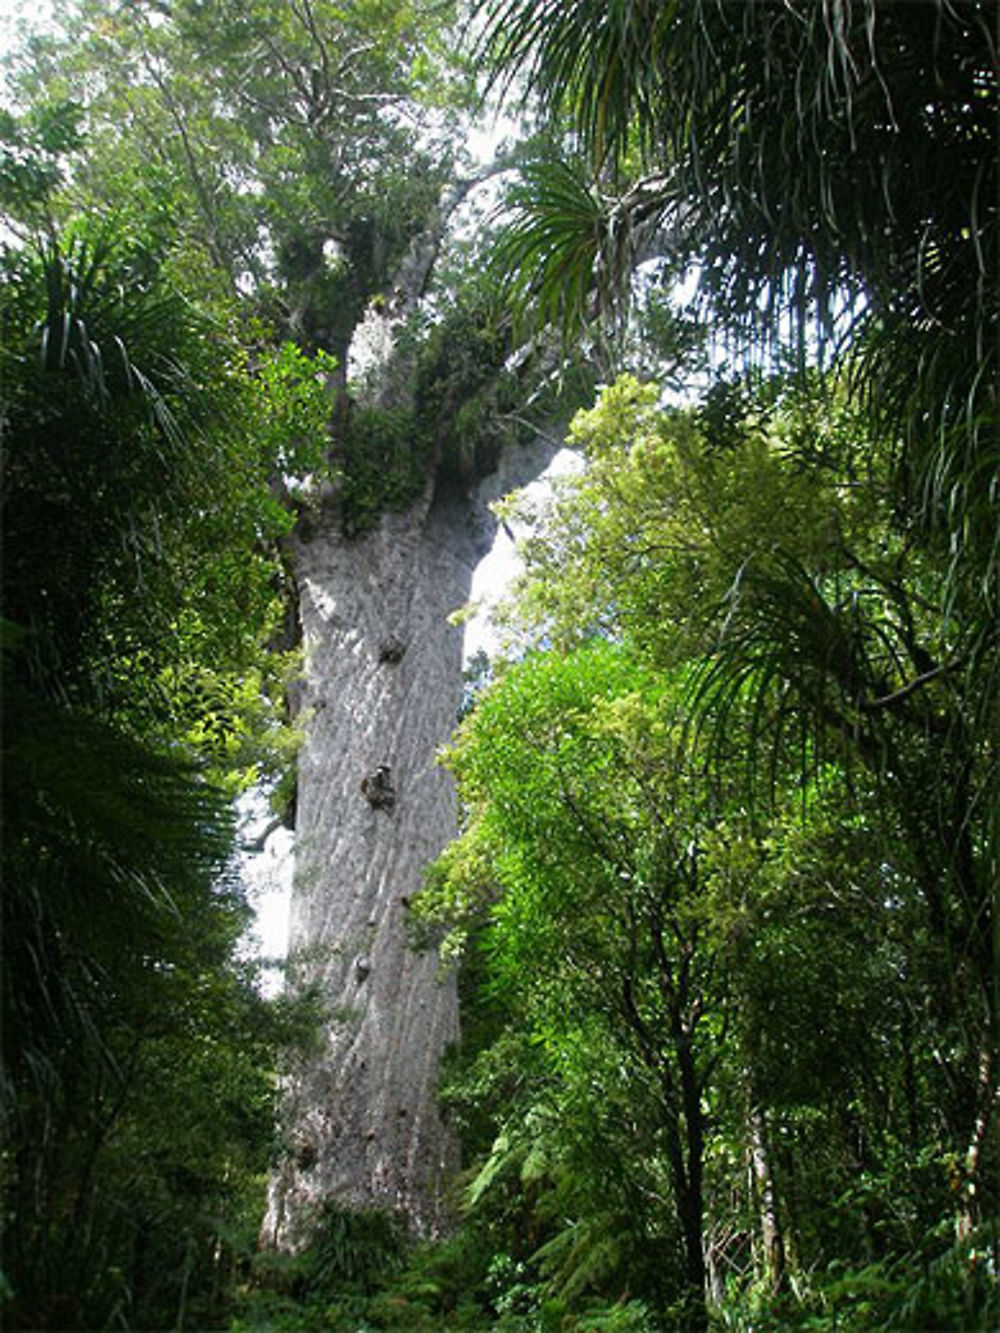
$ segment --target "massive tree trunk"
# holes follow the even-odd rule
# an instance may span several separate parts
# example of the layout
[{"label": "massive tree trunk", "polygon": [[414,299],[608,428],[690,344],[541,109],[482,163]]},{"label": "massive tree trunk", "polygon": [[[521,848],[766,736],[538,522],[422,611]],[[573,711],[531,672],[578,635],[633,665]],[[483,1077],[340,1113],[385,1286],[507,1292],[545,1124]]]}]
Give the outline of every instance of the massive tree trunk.
[{"label": "massive tree trunk", "polygon": [[[383,513],[369,532],[347,535],[334,487],[299,524],[293,544],[305,654],[304,741],[299,759],[294,877],[289,935],[290,984],[294,993],[312,989],[325,1012],[318,1049],[299,1056],[287,1075],[282,1121],[285,1152],[272,1178],[262,1240],[280,1249],[296,1249],[308,1241],[312,1223],[323,1204],[400,1212],[414,1231],[433,1234],[445,1221],[445,1186],[458,1165],[456,1140],[438,1114],[436,1090],[440,1057],[458,1034],[457,987],[435,956],[408,948],[406,925],[409,898],[421,887],[423,870],[458,830],[451,779],[436,759],[456,725],[462,695],[462,632],[448,618],[468,601],[473,573],[496,533],[488,502],[540,474],[564,437],[559,431],[502,450],[490,473],[475,451],[433,449],[422,495],[405,513]],[[423,296],[454,210],[496,166],[445,190],[437,213],[401,263],[392,282],[391,313],[375,302],[353,333],[348,361],[360,401],[375,410],[413,405],[415,366],[413,342],[398,336]],[[340,429],[348,429],[342,383]]]},{"label": "massive tree trunk", "polygon": [[[384,515],[373,530],[353,540],[345,538],[332,510],[295,543],[306,661],[305,738],[299,762],[295,874],[289,934],[292,988],[313,987],[326,1012],[319,1049],[300,1057],[288,1075],[283,1119],[286,1153],[272,1180],[264,1236],[269,1245],[293,1249],[305,1242],[318,1209],[326,1200],[351,1209],[385,1208],[400,1211],[417,1231],[435,1232],[444,1222],[444,1186],[457,1165],[455,1140],[437,1112],[436,1087],[440,1056],[459,1031],[454,977],[441,974],[437,957],[407,948],[407,902],[420,886],[423,869],[456,832],[456,808],[450,778],[435,760],[455,726],[461,694],[462,630],[449,624],[448,615],[468,600],[473,572],[494,534],[482,493],[438,469],[409,513]],[[520,449],[488,483],[495,494],[538,473],[553,453],[541,438],[532,449]]]}]

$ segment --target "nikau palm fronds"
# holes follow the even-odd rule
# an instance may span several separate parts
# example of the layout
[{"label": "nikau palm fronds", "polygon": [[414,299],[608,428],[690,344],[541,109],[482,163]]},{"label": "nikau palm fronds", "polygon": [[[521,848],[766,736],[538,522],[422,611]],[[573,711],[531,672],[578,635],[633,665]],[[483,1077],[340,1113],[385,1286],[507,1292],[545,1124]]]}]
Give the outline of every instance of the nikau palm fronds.
[{"label": "nikau palm fronds", "polygon": [[620,330],[628,303],[631,276],[642,261],[658,251],[668,214],[663,177],[645,177],[622,196],[605,194],[589,181],[585,163],[545,157],[530,162],[521,170],[521,180],[506,198],[505,208],[514,208],[514,218],[505,226],[495,251],[495,264],[506,277],[518,314],[531,317],[541,325],[558,328],[566,339],[586,327],[596,337],[605,329]]},{"label": "nikau palm fronds", "polygon": [[[37,327],[39,365],[44,371],[74,374],[87,396],[100,408],[106,407],[114,396],[134,395],[172,447],[182,447],[184,434],[165,395],[183,386],[193,394],[194,384],[183,384],[186,378],[167,348],[158,345],[160,334],[177,320],[177,309],[168,309],[168,299],[136,291],[127,294],[108,280],[109,245],[80,240],[64,248],[51,241],[40,255],[47,310]],[[140,345],[154,357],[154,364],[144,369],[131,358],[129,345]]]},{"label": "nikau palm fronds", "polygon": [[[5,1316],[14,1326],[44,1328],[158,1323],[163,1279],[182,1263],[186,1285],[195,1256],[220,1229],[213,1217],[255,1150],[250,1122],[268,1106],[255,1089],[249,1017],[258,1006],[235,955],[247,915],[229,860],[234,840],[230,800],[193,760],[191,718],[198,706],[164,664],[227,670],[224,653],[209,654],[194,638],[184,582],[221,577],[215,548],[229,542],[232,561],[249,559],[251,509],[238,510],[222,475],[247,463],[216,423],[237,399],[214,330],[185,303],[141,241],[112,248],[80,238],[4,253],[5,299],[0,415],[4,425],[3,518],[2,728],[2,1095],[5,1137]],[[134,1266],[125,1297],[122,1275],[148,1245],[154,1280]],[[198,632],[209,627],[205,600],[198,597]],[[250,623],[255,613],[241,602],[235,615]]]},{"label": "nikau palm fronds", "polygon": [[527,90],[539,97],[545,110],[551,113],[569,109],[584,145],[598,162],[623,154],[636,127],[648,130],[658,119],[659,76],[651,61],[661,32],[685,6],[653,0],[608,3],[603,0],[542,0],[541,4],[522,0],[488,0],[477,7],[487,18],[486,39],[483,44],[496,86],[509,93],[518,74],[523,76]]},{"label": "nikau palm fronds", "polygon": [[[750,343],[787,334],[789,318],[803,338],[811,320],[829,338],[853,292],[863,296],[863,319],[850,340],[863,348],[865,389],[876,411],[902,425],[914,499],[929,513],[950,503],[975,509],[978,495],[967,483],[972,457],[996,460],[998,339],[998,63],[991,5],[973,0],[958,6],[939,0],[782,5],[753,0],[733,5],[712,0],[579,0],[575,3],[484,0],[484,50],[499,85],[511,89],[516,74],[549,114],[567,117],[599,181],[636,170],[658,172],[644,209],[671,212],[682,198],[687,245],[699,257],[714,313]],[[574,274],[571,309],[582,310],[579,239],[564,232],[575,259],[561,266],[550,249],[537,280]],[[962,533],[956,514],[947,531]],[[596,247],[591,282],[598,282]]]}]

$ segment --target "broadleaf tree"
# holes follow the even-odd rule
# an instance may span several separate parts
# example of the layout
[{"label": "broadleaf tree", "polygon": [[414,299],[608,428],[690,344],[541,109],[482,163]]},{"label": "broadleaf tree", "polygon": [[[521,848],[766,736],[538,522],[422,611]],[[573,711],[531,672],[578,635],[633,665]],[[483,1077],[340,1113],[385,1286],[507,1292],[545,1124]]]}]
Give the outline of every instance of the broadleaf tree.
[{"label": "broadleaf tree", "polygon": [[[599,926],[627,909],[630,874],[602,876],[591,866],[587,831],[619,872],[645,843],[641,824],[619,838],[618,801],[638,818],[651,792],[650,830],[697,860],[692,908],[700,957],[714,976],[698,1020],[712,1053],[701,1088],[707,1182],[697,1223],[709,1266],[701,1284],[715,1301],[734,1302],[748,1251],[761,1298],[781,1310],[783,1276],[839,1262],[912,1275],[933,1257],[941,1273],[968,1272],[964,1296],[928,1282],[913,1299],[922,1319],[988,1320],[990,1279],[976,1286],[976,1245],[987,1243],[997,1202],[989,1184],[996,1148],[991,1061],[993,1034],[988,792],[995,758],[992,735],[965,726],[964,683],[949,678],[963,650],[942,629],[936,609],[951,573],[897,525],[890,465],[835,385],[765,384],[738,415],[713,403],[682,411],[662,408],[657,387],[622,379],[573,424],[589,467],[566,482],[523,546],[527,569],[511,611],[512,644],[550,653],[509,668],[464,723],[454,760],[470,826],[432,875],[426,910],[446,921],[483,923],[488,976],[507,1000],[510,1027],[596,1068],[594,1029],[617,998],[613,940]],[[612,653],[621,684],[660,699],[626,762],[606,729],[592,752],[574,749],[573,737],[606,713],[606,681],[587,667]],[[555,1159],[573,1142],[570,1056],[562,1054],[524,1095],[549,1109],[548,1153]],[[654,1189],[656,1165],[637,1126],[628,1170]],[[907,1282],[884,1281],[882,1315],[904,1307]],[[580,967],[583,985],[570,1004],[557,983],[566,967]],[[577,1227],[595,1223],[595,1201],[576,1197]],[[863,1321],[864,1281],[843,1295]],[[853,1219],[844,1232],[829,1222],[834,1199]],[[610,1264],[603,1275],[605,1297],[627,1276]],[[940,1236],[944,1225],[961,1239],[950,1258]],[[643,921],[642,942],[652,949],[656,922]],[[503,1056],[486,1051],[483,1069]]]}]

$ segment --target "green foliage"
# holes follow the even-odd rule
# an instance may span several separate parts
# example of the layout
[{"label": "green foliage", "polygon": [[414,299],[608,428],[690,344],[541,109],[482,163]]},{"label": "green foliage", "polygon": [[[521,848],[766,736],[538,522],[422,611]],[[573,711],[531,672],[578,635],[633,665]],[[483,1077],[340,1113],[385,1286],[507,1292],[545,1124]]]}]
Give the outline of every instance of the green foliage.
[{"label": "green foliage", "polygon": [[139,244],[119,250],[88,239],[83,225],[69,241],[5,253],[3,538],[4,650],[3,966],[5,1259],[11,1292],[4,1320],[13,1328],[159,1327],[217,1319],[223,1293],[253,1242],[256,1207],[271,1142],[276,1044],[299,1033],[299,1019],[261,1000],[252,968],[238,960],[249,912],[232,872],[233,818],[226,792],[274,762],[279,721],[266,693],[281,671],[258,666],[262,642],[272,632],[282,584],[276,544],[288,521],[267,493],[273,471],[314,456],[317,420],[313,370],[285,354],[259,376],[250,374],[221,327],[193,308],[168,282],[160,256]]},{"label": "green foliage", "polygon": [[826,1271],[795,1283],[793,1290],[780,1299],[759,1290],[734,1293],[718,1313],[712,1328],[739,1330],[779,1330],[795,1328],[823,1331],[881,1328],[905,1330],[941,1329],[986,1330],[993,1326],[996,1316],[997,1286],[989,1255],[995,1243],[995,1226],[990,1226],[968,1241],[950,1244],[930,1235],[919,1253],[853,1266],[834,1260]]},{"label": "green foliage", "polygon": [[429,438],[415,412],[406,408],[359,408],[351,412],[344,449],[343,478],[340,502],[345,533],[354,537],[373,526],[379,515],[387,511],[403,510],[419,495],[425,485],[429,451]]},{"label": "green foliage", "polygon": [[351,333],[372,296],[382,290],[408,246],[427,221],[452,163],[455,110],[466,96],[464,72],[451,54],[449,6],[400,2],[344,5],[315,0],[307,8],[294,3],[207,6],[195,0],[170,9],[143,3],[115,10],[85,1],[67,9],[55,34],[38,42],[18,71],[21,96],[32,102],[87,84],[89,153],[74,177],[76,187],[99,212],[130,214],[138,202],[165,209],[203,283],[213,279],[244,292],[270,314],[279,331],[310,352],[323,348],[343,360]]},{"label": "green foliage", "polygon": [[[948,617],[962,605],[972,653],[994,660],[998,604],[995,477],[1000,437],[995,393],[998,321],[996,116],[999,90],[991,6],[976,0],[955,7],[945,0],[906,4],[875,0],[849,6],[832,21],[823,4],[798,9],[750,0],[744,5],[588,1],[541,8],[530,0],[483,0],[482,50],[495,85],[538,98],[555,132],[570,136],[590,170],[573,188],[578,199],[612,190],[600,215],[619,219],[614,235],[660,229],[663,248],[696,260],[707,311],[753,365],[774,364],[790,332],[797,366],[838,356],[866,422],[865,437],[881,454],[901,525],[947,575]],[[541,256],[542,307],[587,316],[584,292],[631,271],[626,239],[623,263],[608,263],[599,224],[571,225],[561,168],[524,191],[523,223],[510,260]],[[978,728],[995,726],[997,673],[980,672]]]},{"label": "green foliage", "polygon": [[83,109],[73,101],[45,103],[32,107],[21,117],[0,109],[0,203],[11,217],[19,222],[36,223],[45,216],[45,209],[50,195],[63,180],[63,158],[81,146],[80,125]]},{"label": "green foliage", "polygon": [[613,1333],[657,1333],[661,1325],[641,1302],[624,1300],[610,1304],[588,1299],[575,1312],[565,1301],[551,1296],[528,1268],[504,1253],[492,1253],[490,1236],[474,1228],[466,1228],[446,1239],[410,1247],[403,1264],[388,1262],[380,1278],[365,1293],[356,1282],[345,1282],[324,1292],[307,1286],[305,1275],[313,1270],[312,1250],[280,1263],[274,1255],[258,1268],[258,1288],[247,1297],[243,1310],[230,1324],[231,1333],[248,1333],[252,1330],[329,1330],[333,1333],[363,1330],[414,1330],[425,1333],[441,1329],[467,1330],[472,1333],[589,1333],[603,1329]]},{"label": "green foliage", "polygon": [[[467,826],[434,868],[414,917],[463,960],[467,1023],[443,1093],[469,1152],[463,1228],[444,1244],[408,1251],[391,1220],[328,1210],[308,1253],[262,1262],[236,1328],[704,1329],[707,1255],[717,1324],[739,1328],[984,1327],[997,1322],[996,954],[997,720],[995,37],[981,2],[804,6],[501,1],[486,8],[485,42],[501,84],[517,70],[581,151],[573,166],[534,158],[511,195],[516,220],[499,249],[519,306],[614,365],[596,317],[620,333],[632,267],[661,242],[699,260],[715,323],[763,365],[791,328],[801,372],[813,320],[819,353],[843,355],[837,375],[718,384],[694,411],[664,412],[660,384],[617,379],[572,429],[588,465],[529,539],[515,622],[521,663],[499,670],[466,716],[452,757]],[[489,276],[401,339],[414,368],[414,408],[350,409],[344,355],[359,318],[429,221],[454,161],[451,114],[465,94],[440,7],[405,3],[83,4],[60,36],[37,40],[18,74],[24,113],[0,119],[0,194],[32,245],[5,252],[0,415],[4,426],[4,1023],[10,1212],[4,1290],[14,1327],[211,1325],[249,1252],[271,1124],[273,1038],[305,1021],[261,1002],[235,952],[246,911],[227,866],[232,824],[220,791],[275,772],[296,740],[276,719],[291,662],[260,655],[282,632],[287,492],[308,520],[316,482],[334,480],[351,536],[420,495],[431,466],[450,484],[480,476],[525,418],[524,381]],[[673,359],[700,336],[656,307],[649,323]]]},{"label": "green foliage", "polygon": [[474,252],[452,267],[456,291],[440,295],[442,305],[419,350],[416,372],[415,399],[425,429],[439,444],[448,471],[465,479],[481,474],[494,464],[502,441],[513,433],[500,420],[504,409],[519,404],[519,398],[512,398],[512,376],[503,369],[512,349],[509,321],[499,302],[497,286],[476,269],[477,257],[484,266],[487,261]]},{"label": "green foliage", "polygon": [[[988,797],[994,741],[967,721],[977,708],[955,663],[983,631],[947,621],[948,573],[898,520],[889,463],[834,385],[722,387],[698,410],[663,411],[656,388],[623,378],[572,426],[588,470],[562,482],[522,548],[527,568],[508,616],[535,653],[503,667],[463,721],[452,756],[467,827],[434,867],[416,911],[446,927],[445,944],[472,959],[473,1017],[488,1004],[494,1025],[474,1023],[471,1041],[486,1044],[452,1064],[445,1095],[481,1162],[466,1196],[472,1217],[502,1234],[526,1289],[517,1299],[562,1300],[575,1316],[585,1300],[627,1290],[650,1301],[670,1327],[702,1327],[697,1281],[684,1283],[690,1181],[702,1175],[693,1233],[715,1266],[720,1319],[739,1327],[918,1325],[943,1319],[980,1326],[996,1293],[989,1260],[983,1288],[965,1283],[960,1314],[945,1280],[917,1299],[915,1274],[933,1267],[943,1250],[930,1236],[995,1212],[996,1196],[975,1164],[976,1207],[968,1208],[970,1107],[988,1119],[991,951],[974,924],[988,915]],[[805,1279],[834,1262],[858,1279],[828,1304]],[[996,1162],[995,1130],[977,1148]],[[691,1155],[678,1154],[677,1125]]]},{"label": "green foliage", "polygon": [[[717,1033],[688,1014],[706,1003],[713,949],[701,947],[700,879],[681,819],[696,827],[711,814],[699,801],[677,750],[669,683],[647,675],[634,658],[598,641],[566,658],[537,657],[507,671],[467,718],[451,761],[471,817],[465,835],[445,853],[417,909],[451,918],[487,914],[488,983],[495,1004],[500,998],[510,1026],[520,1025],[535,1055],[527,1064],[516,1040],[504,1053],[520,1063],[506,1073],[514,1100],[487,1161],[470,1188],[469,1206],[508,1211],[527,1193],[534,1257],[550,1295],[567,1301],[629,1289],[659,1299],[672,1283],[700,1290],[701,1275],[687,1267],[702,1242],[689,1246],[685,1223],[701,1171],[702,1093]],[[482,899],[481,866],[491,867],[497,891]],[[503,1048],[498,1041],[480,1060],[479,1080]],[[659,814],[669,807],[679,823],[670,827]],[[677,1208],[655,1208],[664,1191]]]},{"label": "green foliage", "polygon": [[93,720],[11,689],[5,687],[4,920],[3,1016],[7,1158],[3,1175],[8,1208],[4,1249],[14,1300],[4,1319],[12,1328],[94,1328],[113,1317],[127,1328],[171,1321],[186,1299],[207,1314],[233,1257],[250,1241],[259,1177],[266,1165],[273,1111],[272,1048],[290,1032],[255,992],[253,974],[233,957],[248,911],[232,879],[223,876],[232,838],[229,806],[190,767]]},{"label": "green foliage", "polygon": [[659,172],[660,209],[667,215],[681,200],[706,261],[706,277],[726,309],[752,329],[773,325],[786,295],[803,315],[814,301],[829,313],[838,292],[859,279],[895,319],[914,312],[909,299],[938,314],[951,299],[974,319],[995,319],[996,308],[982,286],[995,219],[980,204],[997,163],[990,150],[997,89],[987,7],[975,2],[956,10],[938,0],[904,7],[872,0],[831,25],[820,9],[801,15],[754,2],[738,13],[702,0],[689,5],[578,3],[543,12],[523,0],[484,0],[483,50],[496,82],[536,94],[558,125],[569,127],[604,179],[639,168]]},{"label": "green foliage", "polygon": [[391,1276],[403,1258],[406,1233],[402,1219],[376,1212],[352,1213],[327,1203],[313,1231],[305,1272],[305,1280],[309,1291],[332,1296],[341,1287],[354,1287],[370,1292],[375,1283]]},{"label": "green foliage", "polygon": [[531,422],[571,397],[579,402],[579,384],[535,386],[533,402],[524,403],[525,385],[507,364],[513,345],[509,316],[501,311],[496,284],[476,270],[474,258],[460,255],[448,277],[456,289],[436,292],[434,316],[426,322],[416,319],[399,334],[402,364],[412,363],[413,406],[347,406],[336,422],[334,448],[338,457],[339,505],[345,532],[352,537],[369,529],[383,512],[406,509],[424,490],[434,471],[444,483],[464,486],[492,471],[501,450],[533,436]]},{"label": "green foliage", "polygon": [[[238,738],[278,731],[273,705],[280,703],[283,666],[277,656],[263,663],[259,651],[282,617],[285,577],[278,544],[291,520],[269,491],[274,478],[319,469],[327,410],[322,376],[327,366],[287,347],[263,358],[253,373],[223,328],[199,314],[166,280],[157,256],[141,247],[120,252],[83,237],[7,255],[3,396],[6,431],[4,490],[4,595],[7,614],[31,633],[21,660],[42,690],[69,690],[120,719],[172,738],[180,725],[222,771],[233,767]],[[243,770],[274,765],[260,746],[243,757]],[[41,541],[52,530],[61,540]]]},{"label": "green foliage", "polygon": [[[327,431],[330,412],[329,385],[336,368],[335,360],[321,350],[308,355],[292,342],[282,341],[275,347],[270,345],[267,328],[261,328],[260,334],[263,345],[252,361],[242,365],[242,376],[252,397],[248,423],[254,431],[256,445],[269,467],[287,479],[322,476],[327,466]],[[275,512],[272,521],[280,525],[281,517]],[[290,521],[283,515],[286,527]]]}]

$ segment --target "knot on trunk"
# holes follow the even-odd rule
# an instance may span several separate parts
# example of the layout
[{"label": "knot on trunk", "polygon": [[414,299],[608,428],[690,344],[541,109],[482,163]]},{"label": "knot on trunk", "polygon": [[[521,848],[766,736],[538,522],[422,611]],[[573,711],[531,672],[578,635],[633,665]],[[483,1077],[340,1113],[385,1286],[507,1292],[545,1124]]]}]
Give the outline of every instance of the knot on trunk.
[{"label": "knot on trunk", "polygon": [[404,641],[395,635],[390,635],[379,644],[379,663],[396,665],[401,661],[406,651],[406,645]]},{"label": "knot on trunk", "polygon": [[311,1169],[316,1165],[318,1158],[318,1153],[315,1145],[307,1140],[300,1140],[295,1149],[295,1161],[298,1168],[305,1171]]},{"label": "knot on trunk", "polygon": [[391,779],[391,772],[389,766],[384,764],[378,766],[374,771],[363,779],[361,785],[361,791],[374,809],[381,809],[389,812],[393,810],[396,800],[396,792]]}]

